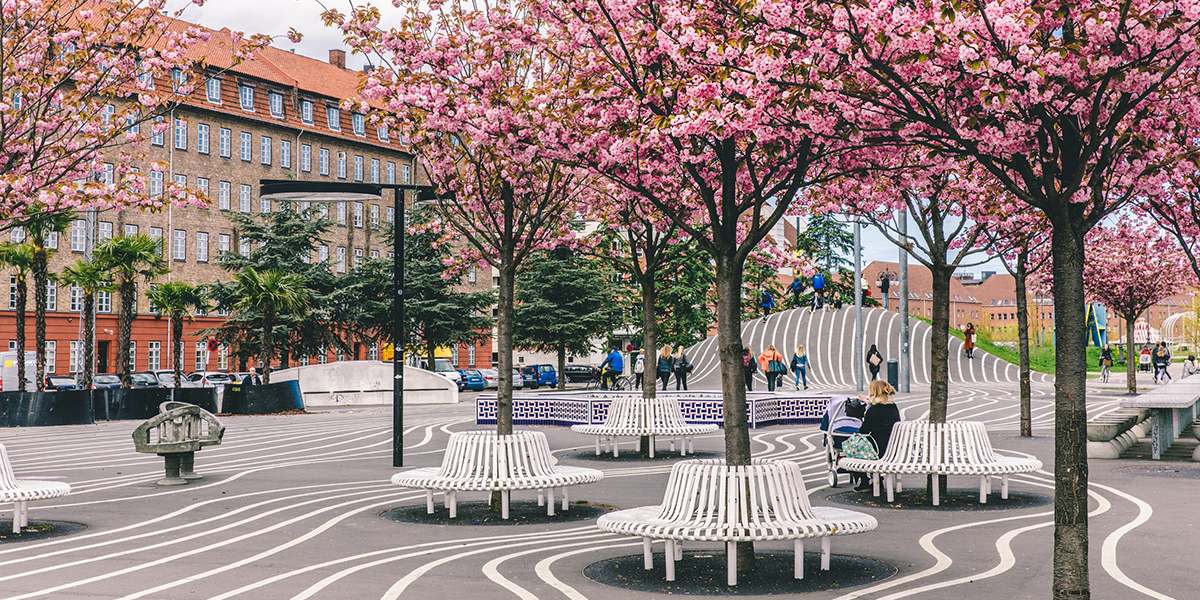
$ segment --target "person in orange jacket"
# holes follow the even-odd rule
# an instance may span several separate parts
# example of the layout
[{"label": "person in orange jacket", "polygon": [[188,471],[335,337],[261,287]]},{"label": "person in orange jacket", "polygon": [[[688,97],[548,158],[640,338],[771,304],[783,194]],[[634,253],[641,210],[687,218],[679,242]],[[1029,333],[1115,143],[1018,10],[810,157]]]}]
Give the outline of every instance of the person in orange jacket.
[{"label": "person in orange jacket", "polygon": [[768,391],[774,391],[778,380],[781,376],[787,372],[787,365],[784,361],[784,357],[776,349],[775,345],[768,345],[766,349],[759,355],[758,360],[759,365],[765,375],[768,387]]}]

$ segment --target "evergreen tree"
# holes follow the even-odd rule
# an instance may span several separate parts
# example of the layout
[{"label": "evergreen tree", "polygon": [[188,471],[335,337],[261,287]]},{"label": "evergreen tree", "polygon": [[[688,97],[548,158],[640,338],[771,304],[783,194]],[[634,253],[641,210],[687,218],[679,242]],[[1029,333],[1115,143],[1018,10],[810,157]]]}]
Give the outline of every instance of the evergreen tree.
[{"label": "evergreen tree", "polygon": [[[826,282],[825,297],[827,304],[854,305],[853,266],[854,236],[848,224],[840,220],[834,214],[820,213],[809,217],[805,227],[798,233],[796,247],[798,252],[809,259],[818,272],[824,274]],[[809,281],[801,300],[802,304],[811,306],[812,296],[811,281]],[[879,306],[879,301],[873,297],[868,297],[864,287],[863,306]]]},{"label": "evergreen tree", "polygon": [[[714,273],[709,255],[692,240],[676,242],[664,250],[665,258],[663,265],[658,270],[656,306],[659,345],[689,345],[708,336],[709,329],[715,321],[713,279]],[[632,323],[640,323],[642,307],[635,293],[620,295],[629,299],[626,308],[632,316]]]},{"label": "evergreen tree", "polygon": [[560,389],[565,387],[566,378],[562,375],[567,354],[585,354],[593,351],[596,338],[607,335],[620,318],[620,310],[614,299],[613,273],[603,267],[602,261],[586,259],[565,248],[534,254],[517,278],[516,306],[514,312],[514,344],[520,348],[556,353]]}]

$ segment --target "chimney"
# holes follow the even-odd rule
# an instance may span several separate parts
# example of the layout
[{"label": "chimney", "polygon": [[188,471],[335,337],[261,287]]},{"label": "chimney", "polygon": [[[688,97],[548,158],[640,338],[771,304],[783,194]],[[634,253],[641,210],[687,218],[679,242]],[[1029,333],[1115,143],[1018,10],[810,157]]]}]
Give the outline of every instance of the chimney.
[{"label": "chimney", "polygon": [[328,62],[333,65],[343,69],[345,69],[346,63],[346,54],[344,50],[336,49],[331,49],[328,53]]}]

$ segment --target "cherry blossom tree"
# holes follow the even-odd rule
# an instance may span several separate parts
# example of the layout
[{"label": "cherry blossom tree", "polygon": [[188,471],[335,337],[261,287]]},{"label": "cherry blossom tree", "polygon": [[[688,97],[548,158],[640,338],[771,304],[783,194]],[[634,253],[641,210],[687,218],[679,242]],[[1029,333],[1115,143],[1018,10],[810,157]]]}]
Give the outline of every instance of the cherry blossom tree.
[{"label": "cherry blossom tree", "polygon": [[[1056,600],[1089,598],[1085,381],[1085,298],[1082,274],[1086,233],[1106,216],[1142,194],[1164,187],[1164,166],[1195,150],[1178,144],[1170,134],[1183,122],[1195,120],[1200,9],[1195,3],[1148,0],[1005,1],[908,0],[839,0],[824,4],[813,28],[792,27],[797,44],[828,50],[819,62],[845,61],[854,75],[828,85],[836,113],[858,124],[865,135],[887,137],[972,160],[990,174],[1013,199],[1043,213],[1049,221],[1055,315],[1061,326],[1056,329],[1055,520],[1052,594]],[[797,6],[813,7],[797,0],[768,0],[775,8],[763,11],[786,27]]]},{"label": "cherry blossom tree", "polygon": [[1133,335],[1135,322],[1149,308],[1156,303],[1183,291],[1197,282],[1187,257],[1176,242],[1160,229],[1152,224],[1137,222],[1126,216],[1114,225],[1099,227],[1089,233],[1087,241],[1087,256],[1083,274],[1088,297],[1105,305],[1125,321],[1125,339],[1127,362],[1127,383],[1129,394],[1137,393],[1135,351]]},{"label": "cherry blossom tree", "polygon": [[480,261],[498,270],[497,354],[500,383],[498,393],[498,433],[512,433],[512,367],[514,286],[517,270],[533,251],[552,247],[572,237],[569,222],[587,189],[578,171],[555,156],[567,136],[554,116],[560,107],[552,88],[564,66],[543,52],[538,20],[524,0],[493,0],[476,2],[401,0],[394,3],[404,11],[396,28],[381,29],[379,9],[369,5],[355,6],[348,15],[331,9],[323,14],[326,24],[340,26],[350,47],[379,64],[366,77],[358,104],[362,112],[374,112],[374,118],[405,135],[439,193],[454,199],[435,204],[443,221],[459,235],[464,246],[457,261]]}]

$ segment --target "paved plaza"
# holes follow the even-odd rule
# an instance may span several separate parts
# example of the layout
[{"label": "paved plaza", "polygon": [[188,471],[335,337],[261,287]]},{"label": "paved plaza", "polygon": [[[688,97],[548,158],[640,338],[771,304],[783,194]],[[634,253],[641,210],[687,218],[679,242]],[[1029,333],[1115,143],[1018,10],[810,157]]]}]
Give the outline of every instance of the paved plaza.
[{"label": "paved plaza", "polygon": [[[599,532],[592,520],[566,519],[505,526],[404,523],[384,517],[392,508],[424,505],[423,494],[390,486],[390,413],[384,408],[358,408],[288,416],[224,417],[226,444],[198,453],[197,470],[207,478],[180,488],[157,488],[161,459],[134,453],[130,434],[135,422],[3,431],[3,436],[20,476],[65,480],[76,490],[69,498],[34,504],[30,520],[77,522],[85,527],[62,537],[0,543],[0,597],[11,599],[153,598],[260,599],[490,598],[553,599],[655,598],[659,594],[617,590],[584,577],[584,567],[603,559],[640,553],[639,541]],[[1010,385],[960,385],[953,388],[951,418],[986,421],[996,447],[1009,455],[1032,454],[1046,462],[1046,471],[1013,479],[1011,506],[993,495],[986,510],[866,507],[880,521],[877,531],[835,540],[833,554],[869,557],[892,565],[895,575],[862,587],[806,592],[808,598],[1043,598],[1049,593],[1052,520],[1052,406],[1049,386],[1035,387],[1035,439],[1023,441],[1015,433],[1017,405]],[[1092,460],[1091,562],[1094,599],[1189,598],[1195,593],[1194,563],[1200,519],[1194,500],[1200,464]],[[560,462],[603,469],[603,482],[571,489],[571,500],[611,509],[659,503],[673,459],[593,459],[590,440],[565,428],[545,427]],[[819,433],[814,425],[768,427],[752,431],[756,456],[792,459],[802,464],[814,505],[833,504],[847,488],[827,489]],[[473,428],[473,405],[410,408],[406,433],[406,459],[414,466],[438,465],[449,432]],[[924,389],[900,400],[906,420],[924,413]],[[717,456],[723,445],[718,433],[696,441],[700,455]],[[1116,398],[1095,397],[1092,413],[1115,409]],[[951,481],[965,495],[975,495],[973,478]],[[462,494],[463,505],[483,501],[482,495]],[[514,502],[532,502],[532,495],[514,494]],[[656,570],[662,575],[661,551],[656,547]],[[760,552],[787,545],[759,543]]]}]

